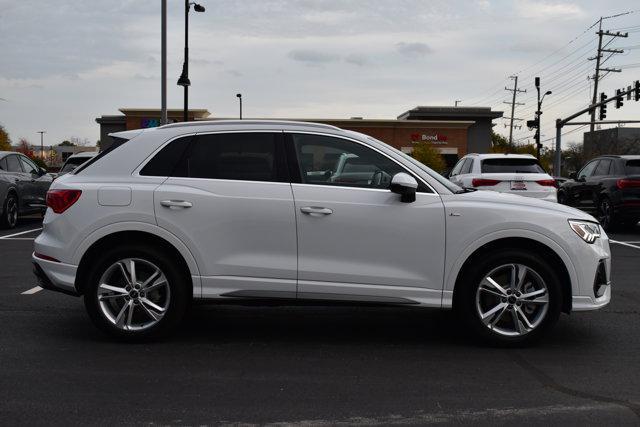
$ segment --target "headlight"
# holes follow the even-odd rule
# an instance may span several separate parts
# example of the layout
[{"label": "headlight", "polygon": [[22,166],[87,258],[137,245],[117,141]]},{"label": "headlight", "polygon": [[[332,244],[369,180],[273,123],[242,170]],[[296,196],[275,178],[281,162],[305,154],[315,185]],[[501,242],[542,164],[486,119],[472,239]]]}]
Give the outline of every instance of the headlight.
[{"label": "headlight", "polygon": [[575,220],[568,220],[570,226],[575,233],[586,242],[590,244],[594,243],[596,239],[601,236],[600,232],[600,228],[598,224],[590,222]]}]

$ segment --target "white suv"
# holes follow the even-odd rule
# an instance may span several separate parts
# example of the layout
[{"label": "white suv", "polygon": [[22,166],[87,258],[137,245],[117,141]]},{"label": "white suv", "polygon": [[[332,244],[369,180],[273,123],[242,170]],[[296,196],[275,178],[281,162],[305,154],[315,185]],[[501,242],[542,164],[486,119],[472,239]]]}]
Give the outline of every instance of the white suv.
[{"label": "white suv", "polygon": [[118,142],[85,164],[55,181],[47,197],[48,208],[33,256],[36,274],[42,287],[84,297],[85,307],[97,327],[119,338],[136,339],[163,334],[176,326],[193,298],[242,303],[248,300],[279,300],[286,304],[314,301],[321,304],[339,301],[455,309],[474,333],[489,340],[510,344],[533,340],[547,330],[563,311],[593,310],[605,306],[610,300],[610,243],[592,216],[567,206],[503,194],[464,190],[408,156],[368,136],[321,124],[247,120],[185,123],[113,134]]},{"label": "white suv", "polygon": [[549,201],[557,202],[557,183],[542,167],[534,156],[527,154],[523,155],[513,154],[470,154],[463,157],[450,172],[449,179],[459,186],[501,192],[507,192]]}]

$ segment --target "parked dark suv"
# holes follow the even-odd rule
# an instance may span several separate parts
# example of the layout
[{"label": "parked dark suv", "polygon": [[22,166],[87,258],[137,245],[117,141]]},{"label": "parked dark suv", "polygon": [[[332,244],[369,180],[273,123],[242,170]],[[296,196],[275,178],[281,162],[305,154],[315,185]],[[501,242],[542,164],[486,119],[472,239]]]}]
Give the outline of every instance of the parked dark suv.
[{"label": "parked dark suv", "polygon": [[590,161],[577,173],[571,175],[572,180],[563,183],[558,192],[558,202],[576,207],[592,213],[598,219],[605,230],[609,230],[623,226],[634,227],[640,219],[640,156],[624,155],[609,155],[596,158]]},{"label": "parked dark suv", "polygon": [[19,153],[0,151],[0,227],[7,228],[15,227],[19,215],[23,215],[43,212],[46,208],[46,194],[52,182],[52,178],[45,170],[40,168],[27,157]]}]

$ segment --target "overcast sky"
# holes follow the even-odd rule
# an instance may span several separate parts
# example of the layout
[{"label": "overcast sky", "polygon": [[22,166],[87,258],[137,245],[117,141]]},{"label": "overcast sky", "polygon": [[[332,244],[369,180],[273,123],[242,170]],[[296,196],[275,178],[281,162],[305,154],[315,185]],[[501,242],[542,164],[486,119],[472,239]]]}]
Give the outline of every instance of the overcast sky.
[{"label": "overcast sky", "polygon": [[[190,107],[207,109],[216,117],[236,117],[238,108],[235,93],[243,93],[245,117],[340,118],[359,116],[370,118],[392,118],[417,105],[453,105],[454,100],[462,100],[462,105],[486,105],[504,111],[509,97],[503,86],[512,84],[508,76],[519,71],[521,85],[529,91],[518,100],[527,103],[516,110],[516,117],[533,118],[533,75],[542,75],[543,85],[555,92],[545,100],[543,136],[554,137],[553,120],[587,104],[593,63],[586,60],[596,52],[595,27],[585,32],[599,17],[640,9],[637,0],[606,1],[520,0],[297,0],[201,0],[207,12],[190,14]],[[100,129],[94,119],[104,114],[117,114],[120,107],[160,108],[160,0],[28,1],[0,0],[0,99],[0,120],[16,143],[20,136],[38,142],[37,130],[47,130],[46,143],[58,143],[73,136],[97,141]],[[629,29],[629,38],[615,40],[609,47],[632,47],[607,61],[606,66],[633,65],[603,79],[601,88],[610,93],[640,77],[640,10],[634,13],[605,20],[604,29]],[[182,89],[175,85],[182,63],[184,2],[169,0],[168,69],[169,108],[182,108]],[[640,102],[628,101],[620,111],[610,106],[608,119],[640,118]],[[523,128],[514,134],[522,139],[532,133]],[[581,132],[573,132],[565,140],[581,140]],[[507,135],[501,119],[495,129]]]}]

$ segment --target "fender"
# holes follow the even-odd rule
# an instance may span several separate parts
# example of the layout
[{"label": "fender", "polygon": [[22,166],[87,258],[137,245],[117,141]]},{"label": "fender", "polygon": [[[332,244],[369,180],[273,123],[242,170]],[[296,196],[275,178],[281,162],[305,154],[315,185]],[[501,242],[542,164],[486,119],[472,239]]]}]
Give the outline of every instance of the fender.
[{"label": "fender", "polygon": [[145,232],[156,236],[170,243],[181,254],[187,265],[193,280],[194,290],[197,287],[199,295],[201,289],[200,274],[198,266],[194,256],[186,245],[174,235],[166,230],[156,225],[143,222],[118,222],[101,227],[95,230],[82,240],[80,244],[77,246],[72,258],[72,263],[79,266],[82,257],[93,244],[102,238],[115,233],[128,231]]},{"label": "fender", "polygon": [[555,252],[562,261],[567,269],[571,282],[571,290],[574,295],[579,294],[577,273],[573,262],[565,250],[555,241],[543,234],[533,231],[525,229],[506,229],[486,234],[474,241],[471,245],[467,245],[462,253],[458,254],[455,260],[447,269],[445,273],[442,308],[452,307],[453,292],[459,273],[467,259],[479,248],[493,241],[505,238],[522,238],[534,240],[548,247]]}]

